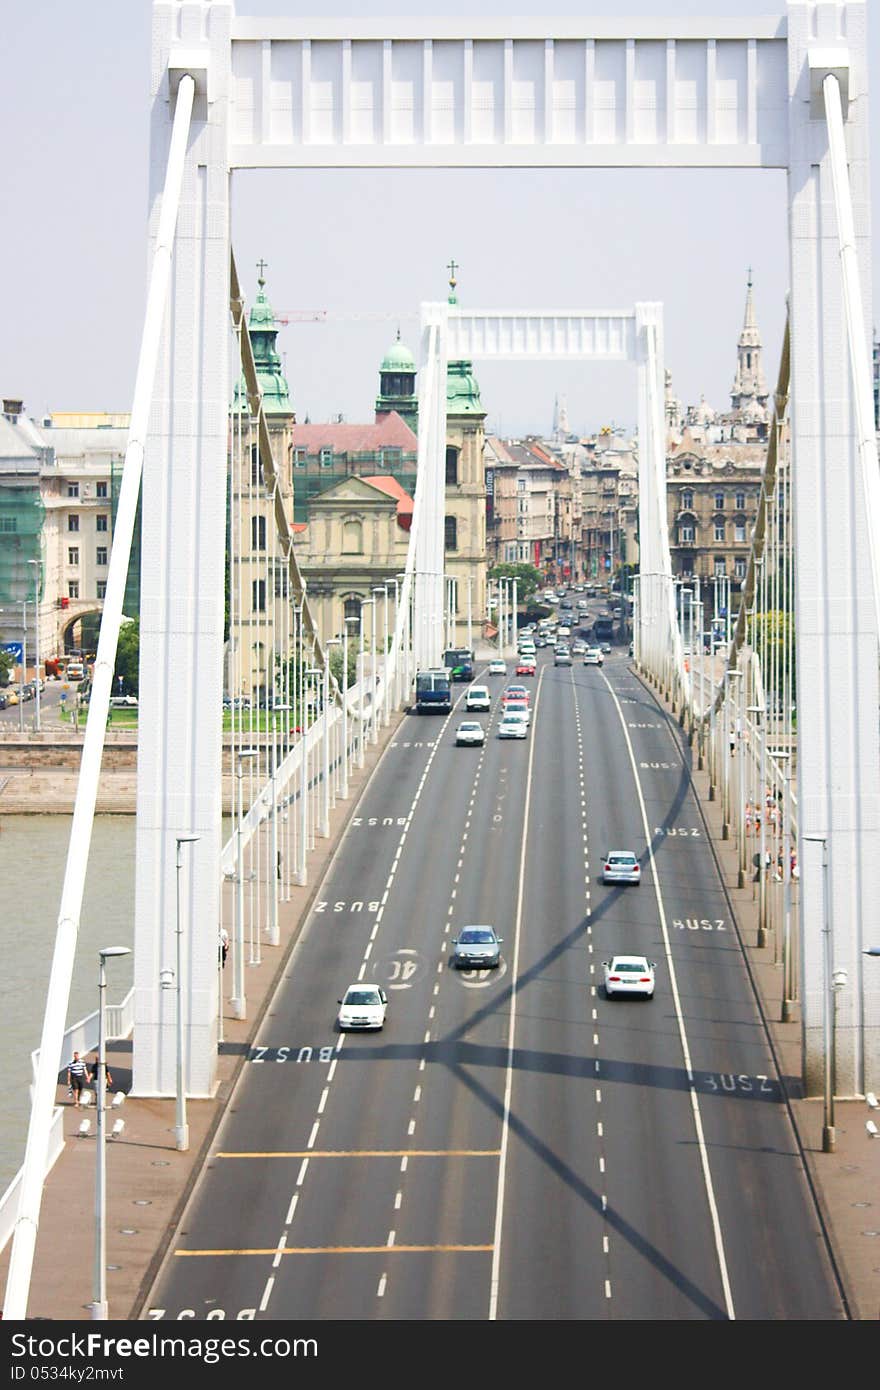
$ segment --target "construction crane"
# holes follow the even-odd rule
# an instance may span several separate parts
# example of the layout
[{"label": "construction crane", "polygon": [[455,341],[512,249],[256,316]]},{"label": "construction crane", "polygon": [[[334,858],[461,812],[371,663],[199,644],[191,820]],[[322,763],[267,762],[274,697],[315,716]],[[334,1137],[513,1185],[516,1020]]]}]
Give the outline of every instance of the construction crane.
[{"label": "construction crane", "polygon": [[327,318],[327,310],[304,310],[282,311],[275,316],[275,323],[281,325],[299,322],[324,322]]}]

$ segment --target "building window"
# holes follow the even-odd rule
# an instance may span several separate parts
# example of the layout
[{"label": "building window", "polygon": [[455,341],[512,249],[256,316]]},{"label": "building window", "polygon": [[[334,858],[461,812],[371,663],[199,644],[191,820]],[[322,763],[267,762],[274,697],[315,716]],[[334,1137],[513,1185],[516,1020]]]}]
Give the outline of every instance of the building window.
[{"label": "building window", "polygon": [[363,525],[359,519],[351,519],[343,522],[342,547],[342,553],[348,555],[363,554]]},{"label": "building window", "polygon": [[79,599],[79,581],[68,581],[68,596],[72,599]]},{"label": "building window", "polygon": [[715,510],[723,510],[725,500],[723,492],[716,492],[714,506],[715,504]]},{"label": "building window", "polygon": [[457,547],[457,519],[453,516],[445,516],[444,533],[445,551],[454,551]]},{"label": "building window", "polygon": [[68,498],[78,498],[80,494],[79,491],[79,482],[67,482],[67,494]]},{"label": "building window", "polygon": [[97,581],[97,599],[103,600],[106,596],[106,591],[107,585],[105,581]]},{"label": "building window", "polygon": [[320,449],[319,460],[321,468],[328,468],[332,466],[333,460],[333,452],[331,448],[325,448]]},{"label": "building window", "polygon": [[402,460],[402,452],[400,448],[387,448],[380,451],[380,466],[388,468],[400,467]]},{"label": "building window", "polygon": [[69,533],[79,532],[79,516],[76,514],[68,514],[68,525],[67,527]]},{"label": "building window", "polygon": [[275,566],[274,573],[274,591],[275,597],[287,598],[289,587],[289,578],[286,564],[282,561]]},{"label": "building window", "polygon": [[352,623],[348,624],[349,636],[359,633],[361,625],[361,610],[362,598],[355,596],[345,599],[343,610],[344,619],[357,619],[357,627]]},{"label": "building window", "polygon": [[744,580],[746,576],[746,561],[745,557],[736,557],[734,564],[734,571],[736,579],[740,581]]},{"label": "building window", "polygon": [[303,447],[296,447],[293,452],[294,456],[294,466],[300,468],[306,466],[306,449]]},{"label": "building window", "polygon": [[262,579],[252,581],[252,611],[261,613],[266,611],[266,581]]},{"label": "building window", "polygon": [[679,544],[693,544],[695,537],[694,526],[691,524],[682,524],[679,528]]},{"label": "building window", "polygon": [[447,446],[446,451],[446,463],[445,467],[446,471],[445,478],[446,486],[454,486],[458,485],[459,479],[459,450],[451,446]]},{"label": "building window", "polygon": [[746,526],[744,521],[738,520],[735,523],[735,541],[738,543],[745,543],[746,539]]},{"label": "building window", "polygon": [[251,518],[252,545],[252,550],[257,550],[264,551],[266,548],[266,516],[258,515]]},{"label": "building window", "polygon": [[722,578],[726,576],[726,560],[722,557],[715,557],[714,562],[714,574],[716,578]]},{"label": "building window", "polygon": [[100,499],[106,499],[108,496],[108,485],[106,481],[100,481],[96,483],[96,496]]},{"label": "building window", "polygon": [[745,492],[740,491],[735,494],[735,508],[739,511],[744,511],[746,506]]},{"label": "building window", "polygon": [[108,518],[107,514],[98,514],[96,517],[96,530],[99,532],[107,532],[108,528]]},{"label": "building window", "polygon": [[0,531],[8,533],[15,533],[17,529],[17,522],[15,517],[9,516],[0,516]]},{"label": "building window", "polygon": [[72,566],[77,566],[79,563],[79,547],[69,547],[68,552],[68,564]]},{"label": "building window", "polygon": [[525,492],[527,484],[525,477],[517,478],[517,490],[520,492]]},{"label": "building window", "polygon": [[723,520],[715,520],[714,527],[714,539],[717,544],[719,542],[723,543],[725,539],[725,525]]},{"label": "building window", "polygon": [[108,560],[108,551],[106,546],[100,546],[96,548],[96,565],[99,567],[106,567]]},{"label": "building window", "polygon": [[250,454],[251,462],[251,487],[259,487],[261,480],[261,469],[259,451],[259,446],[255,444],[251,446]]},{"label": "building window", "polygon": [[694,494],[692,490],[686,488],[681,495],[681,510],[692,510],[694,505]]}]

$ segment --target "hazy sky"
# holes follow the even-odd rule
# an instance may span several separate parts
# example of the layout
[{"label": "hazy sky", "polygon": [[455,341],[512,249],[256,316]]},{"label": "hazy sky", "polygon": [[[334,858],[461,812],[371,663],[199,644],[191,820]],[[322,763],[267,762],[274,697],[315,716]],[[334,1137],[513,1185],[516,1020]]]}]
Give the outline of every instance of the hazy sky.
[{"label": "hazy sky", "polygon": [[[460,302],[479,308],[627,308],[639,299],[664,301],[666,358],[678,396],[728,406],[750,264],[769,385],[775,380],[788,280],[785,183],[783,172],[540,170],[534,171],[254,172],[233,176],[233,246],[249,302],[256,291],[256,260],[268,261],[267,291],[277,312],[305,307],[366,317],[282,327],[279,338],[298,418],[370,420],[377,391],[379,363],[399,324],[405,340],[415,347],[419,301],[445,296],[448,258],[458,261]],[[149,56],[152,7],[148,0],[39,0],[7,14],[0,65],[0,118],[4,132],[4,308],[0,355],[0,395],[23,396],[27,410],[129,410],[145,295]],[[550,429],[555,392],[566,395],[572,428],[583,432],[613,421],[630,426],[635,418],[635,372],[620,365],[477,364],[489,426],[508,434]],[[237,13],[260,15],[531,15],[777,15],[785,10],[778,0],[553,0],[544,8],[518,0],[413,0],[410,4],[355,0],[238,0]],[[877,105],[880,76],[880,16],[876,16],[871,39],[874,205],[880,188]],[[875,320],[880,325],[878,219],[874,214]]]}]

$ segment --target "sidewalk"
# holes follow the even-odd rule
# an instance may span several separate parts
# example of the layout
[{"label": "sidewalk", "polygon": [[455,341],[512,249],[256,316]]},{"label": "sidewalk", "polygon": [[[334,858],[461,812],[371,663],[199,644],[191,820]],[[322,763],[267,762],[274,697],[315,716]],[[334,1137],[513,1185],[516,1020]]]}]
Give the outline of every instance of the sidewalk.
[{"label": "sidewalk", "polygon": [[[144,1300],[203,1163],[233,1085],[290,950],[358,798],[381,753],[405,716],[393,716],[390,728],[380,732],[379,746],[367,750],[365,769],[352,778],[349,801],[336,805],[329,840],[319,840],[308,861],[308,887],[292,890],[292,899],[281,907],[282,945],[264,949],[264,964],[247,970],[248,1021],[242,1023],[227,1017],[218,1068],[219,1086],[213,1101],[189,1101],[190,1150],[179,1154],[174,1147],[175,1100],[127,1099],[119,1114],[126,1121],[123,1137],[107,1143],[107,1294],[111,1320],[144,1316]],[[778,1023],[781,1007],[781,967],[773,962],[773,944],[757,948],[757,908],[751,884],[738,890],[735,844],[721,839],[720,803],[708,801],[708,776],[695,770],[694,781],[781,1073],[789,1087],[791,1112],[824,1225],[827,1230],[853,1319],[876,1319],[880,1313],[880,1143],[870,1140],[864,1128],[869,1114],[865,1101],[836,1102],[836,1153],[821,1153],[822,1102],[800,1099],[800,1023]],[[89,1318],[94,1234],[94,1137],[76,1138],[79,1121],[95,1111],[76,1111],[68,1101],[65,1087],[59,1087],[58,1100],[65,1108],[66,1146],[45,1185],[28,1316],[80,1320]],[[116,1090],[130,1087],[131,1043],[115,1042],[107,1050]],[[5,1286],[9,1247],[0,1256],[0,1276]]]},{"label": "sidewalk", "polygon": [[[279,905],[281,944],[276,948],[262,946],[262,965],[246,968],[248,1020],[239,1021],[226,1014],[218,1067],[218,1087],[214,1099],[187,1101],[190,1148],[183,1154],[175,1149],[175,1100],[127,1098],[122,1108],[108,1113],[108,1133],[117,1117],[125,1120],[124,1134],[106,1144],[106,1190],[107,1298],[111,1320],[140,1317],[143,1303],[209,1149],[212,1138],[257,1029],[348,820],[383,750],[407,716],[392,712],[390,727],[379,731],[377,746],[367,746],[364,770],[352,772],[348,801],[339,801],[331,815],[329,839],[318,839],[307,861],[308,885],[291,889],[291,901]],[[81,1321],[90,1317],[94,1242],[95,1108],[75,1109],[65,1086],[58,1085],[57,1103],[64,1108],[65,1147],[45,1183],[28,1307],[28,1317]],[[107,1061],[116,1091],[130,1091],[132,1041],[119,1039],[108,1044]],[[0,1255],[0,1287],[5,1292],[11,1241]],[[79,1123],[91,1118],[90,1135],[78,1138]]]}]

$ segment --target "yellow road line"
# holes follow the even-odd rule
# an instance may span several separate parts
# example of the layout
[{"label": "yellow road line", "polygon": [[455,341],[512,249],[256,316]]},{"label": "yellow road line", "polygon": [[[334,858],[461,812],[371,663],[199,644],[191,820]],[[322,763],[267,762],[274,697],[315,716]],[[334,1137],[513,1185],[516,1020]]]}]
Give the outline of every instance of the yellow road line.
[{"label": "yellow road line", "polygon": [[351,1254],[357,1253],[389,1255],[399,1253],[429,1252],[480,1253],[491,1252],[494,1247],[490,1244],[471,1245],[451,1244],[435,1245],[397,1245],[302,1247],[277,1247],[253,1249],[235,1249],[175,1250],[176,1257],[260,1256],[293,1255]]},{"label": "yellow road line", "polygon": [[498,1157],[500,1153],[499,1149],[485,1150],[456,1149],[450,1150],[418,1150],[410,1149],[388,1150],[377,1150],[321,1151],[308,1149],[299,1151],[221,1151],[214,1155],[215,1158],[237,1159],[252,1158],[260,1159],[275,1158],[302,1158],[391,1157],[440,1157],[479,1156]]}]

